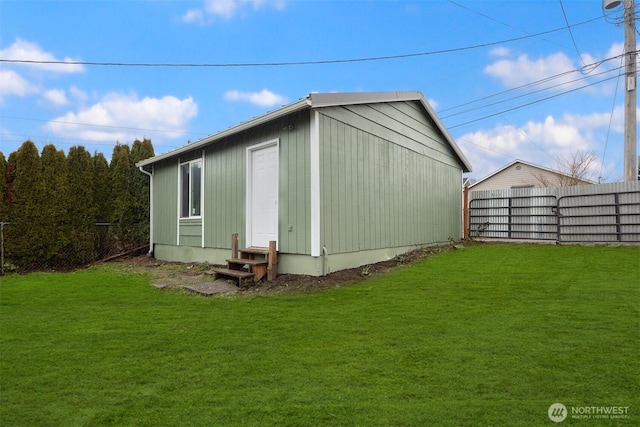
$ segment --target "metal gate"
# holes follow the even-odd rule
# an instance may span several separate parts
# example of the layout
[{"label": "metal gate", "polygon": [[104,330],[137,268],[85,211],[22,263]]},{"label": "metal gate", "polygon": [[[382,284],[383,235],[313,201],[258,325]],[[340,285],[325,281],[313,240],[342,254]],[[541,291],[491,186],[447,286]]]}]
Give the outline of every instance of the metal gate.
[{"label": "metal gate", "polygon": [[527,195],[506,195],[503,191],[499,197],[487,197],[473,198],[469,204],[469,237],[476,238],[519,239],[532,240],[554,240],[560,242],[640,242],[640,191],[621,191],[616,192],[585,194],[575,194],[559,196],[549,194]]},{"label": "metal gate", "polygon": [[470,201],[469,208],[469,235],[472,237],[514,239],[555,240],[557,236],[557,216],[555,211],[557,204],[556,196],[551,195],[544,195],[540,196],[514,196],[483,198],[475,198]]},{"label": "metal gate", "polygon": [[558,198],[558,241],[569,242],[640,242],[640,191],[628,191],[628,192],[600,193],[585,195],[569,195]]}]

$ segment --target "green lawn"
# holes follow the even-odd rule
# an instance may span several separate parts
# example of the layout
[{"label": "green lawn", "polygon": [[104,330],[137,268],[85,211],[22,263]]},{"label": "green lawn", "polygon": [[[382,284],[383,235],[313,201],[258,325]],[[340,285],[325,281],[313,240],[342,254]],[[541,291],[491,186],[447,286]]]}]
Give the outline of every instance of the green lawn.
[{"label": "green lawn", "polygon": [[148,277],[121,265],[106,265],[72,273],[0,277],[0,426],[98,426],[102,425],[195,426],[308,426],[553,425],[546,412],[555,401],[570,407],[628,407],[627,418],[587,420],[568,417],[561,425],[640,425],[640,248],[484,244],[433,256],[419,263],[358,284],[315,292],[205,298],[178,292],[162,292],[149,285]]}]

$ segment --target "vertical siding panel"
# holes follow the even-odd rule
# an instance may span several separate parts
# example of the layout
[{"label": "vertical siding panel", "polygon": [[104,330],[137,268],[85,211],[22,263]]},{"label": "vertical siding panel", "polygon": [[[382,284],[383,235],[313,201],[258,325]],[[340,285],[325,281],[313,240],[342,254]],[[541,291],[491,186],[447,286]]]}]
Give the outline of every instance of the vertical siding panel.
[{"label": "vertical siding panel", "polygon": [[389,220],[388,227],[390,231],[389,241],[392,246],[398,246],[400,231],[407,213],[408,212],[401,212],[400,208],[407,205],[400,205],[399,198],[404,190],[401,185],[400,169],[398,163],[400,154],[397,146],[389,144],[390,154],[390,169],[391,173],[389,189],[390,204],[389,205]]},{"label": "vertical siding panel", "polygon": [[155,205],[154,212],[154,243],[171,245],[175,244],[177,235],[177,207],[178,199],[177,190],[178,170],[175,162],[166,161],[161,163],[154,168],[154,201]]},{"label": "vertical siding panel", "polygon": [[361,213],[362,223],[359,228],[362,230],[361,239],[361,244],[360,249],[368,249],[371,245],[371,235],[370,226],[371,222],[370,191],[370,184],[371,163],[370,150],[368,142],[368,135],[361,131],[359,133],[359,143],[361,147],[362,165],[362,190],[361,188],[363,202],[361,206]]},{"label": "vertical siding panel", "polygon": [[338,154],[339,165],[338,165],[340,204],[340,252],[349,252],[349,232],[348,221],[350,206],[349,199],[350,187],[350,176],[347,170],[347,164],[349,164],[347,157],[349,152],[348,141],[347,142],[349,128],[344,123],[339,123],[340,135],[340,142]]},{"label": "vertical siding panel", "polygon": [[358,165],[358,160],[357,131],[355,128],[350,128],[349,146],[350,150],[350,164],[348,173],[350,174],[351,184],[351,193],[349,197],[350,209],[351,213],[349,217],[350,239],[349,246],[351,251],[357,251],[359,247],[359,243],[358,202],[359,198]]},{"label": "vertical siding panel", "polygon": [[303,211],[302,218],[300,222],[302,229],[298,232],[304,231],[303,237],[304,245],[298,248],[298,253],[311,253],[311,235],[310,231],[311,227],[311,166],[310,137],[311,131],[310,126],[309,113],[307,113],[307,118],[305,122],[306,126],[302,134],[302,143],[304,147],[302,154],[305,167],[305,173],[304,173],[306,184],[304,188],[300,189],[304,195],[300,200],[302,200],[305,208]]},{"label": "vertical siding panel", "polygon": [[379,247],[381,240],[380,236],[381,230],[380,224],[381,218],[381,206],[384,201],[383,200],[380,184],[380,180],[379,176],[381,167],[380,152],[380,148],[377,144],[376,138],[372,135],[370,139],[373,152],[372,187],[372,207],[373,219],[371,225],[373,236],[373,240],[372,249]]},{"label": "vertical siding panel", "polygon": [[[458,237],[461,224],[457,224],[460,214],[460,167],[450,150],[439,141],[433,141],[431,133],[425,140],[403,141],[429,129],[431,124],[422,108],[403,110],[376,108],[383,123],[374,123],[371,129],[365,126],[368,118],[358,114],[372,109],[330,107],[321,110],[321,156],[322,238],[330,253],[348,252],[445,241],[448,237]],[[410,125],[392,121],[411,113]],[[436,144],[438,151],[436,159],[429,156]],[[420,143],[428,149],[419,148]]]},{"label": "vertical siding panel", "polygon": [[332,203],[331,210],[330,224],[331,230],[331,243],[333,248],[333,252],[340,252],[340,201],[338,167],[339,150],[338,133],[338,122],[332,121],[330,142],[331,148],[331,160],[329,172],[331,181],[330,194]]},{"label": "vertical siding panel", "polygon": [[334,177],[332,173],[332,159],[335,142],[332,132],[333,122],[330,119],[323,121],[323,127],[324,131],[320,138],[321,144],[321,151],[323,171],[322,182],[322,198],[323,202],[322,217],[322,229],[323,241],[326,245],[330,253],[337,252],[336,241],[334,238],[334,231],[332,225],[332,221],[334,216],[335,202],[332,187]]},{"label": "vertical siding panel", "polygon": [[279,250],[288,252],[291,245],[290,238],[291,234],[288,230],[289,225],[292,225],[292,218],[294,214],[295,205],[289,202],[292,198],[290,193],[293,189],[292,182],[295,182],[296,177],[296,169],[292,165],[291,156],[295,157],[295,147],[290,144],[291,133],[284,129],[279,146],[279,180],[278,207],[279,212],[278,216],[279,242]]},{"label": "vertical siding panel", "polygon": [[304,207],[304,191],[308,186],[307,178],[308,174],[304,159],[301,155],[304,151],[304,142],[302,138],[301,132],[296,132],[290,140],[289,143],[290,148],[294,148],[295,155],[291,157],[292,161],[290,168],[295,168],[296,172],[296,180],[290,184],[292,189],[290,203],[295,205],[295,215],[290,221],[293,227],[293,231],[290,249],[295,248],[296,253],[300,253],[302,248],[306,249],[304,238],[308,233],[309,227],[305,224],[304,217],[305,208]]},{"label": "vertical siding panel", "polygon": [[355,143],[357,148],[357,164],[356,168],[357,172],[357,184],[358,188],[357,209],[357,220],[358,234],[359,238],[357,244],[358,250],[361,250],[366,244],[365,240],[366,238],[364,218],[366,208],[365,203],[365,198],[364,183],[365,179],[364,156],[364,149],[362,139],[362,132],[358,129],[356,132],[356,139]]},{"label": "vertical siding panel", "polygon": [[392,145],[380,139],[379,144],[383,145],[384,161],[383,167],[381,170],[381,184],[384,189],[383,221],[381,225],[383,230],[382,240],[380,243],[380,248],[390,246],[392,229],[390,225],[391,221],[390,219],[391,199],[391,182],[390,175],[392,163],[391,158]]}]

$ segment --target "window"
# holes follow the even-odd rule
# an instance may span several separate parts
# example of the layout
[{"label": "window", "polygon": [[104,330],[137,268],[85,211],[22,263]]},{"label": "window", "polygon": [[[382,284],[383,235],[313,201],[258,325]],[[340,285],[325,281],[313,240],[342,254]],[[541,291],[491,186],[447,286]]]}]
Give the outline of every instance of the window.
[{"label": "window", "polygon": [[201,217],[201,201],[202,179],[202,160],[198,160],[180,164],[180,218]]}]

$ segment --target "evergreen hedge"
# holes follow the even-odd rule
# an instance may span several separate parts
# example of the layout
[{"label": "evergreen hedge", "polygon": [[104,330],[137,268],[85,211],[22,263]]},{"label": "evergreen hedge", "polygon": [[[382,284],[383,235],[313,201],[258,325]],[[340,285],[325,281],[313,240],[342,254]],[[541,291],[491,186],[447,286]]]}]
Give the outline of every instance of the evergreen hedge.
[{"label": "evergreen hedge", "polygon": [[52,144],[46,145],[40,154],[32,141],[26,140],[17,151],[10,154],[8,160],[0,151],[0,222],[9,223],[4,229],[5,263],[20,271],[56,268],[71,268],[87,264],[115,253],[137,247],[148,242],[149,230],[149,179],[135,167],[135,163],[154,155],[151,140],[135,141],[131,147],[117,143],[113,150],[110,165],[102,153],[91,154],[82,146],[70,147],[67,155]]}]

